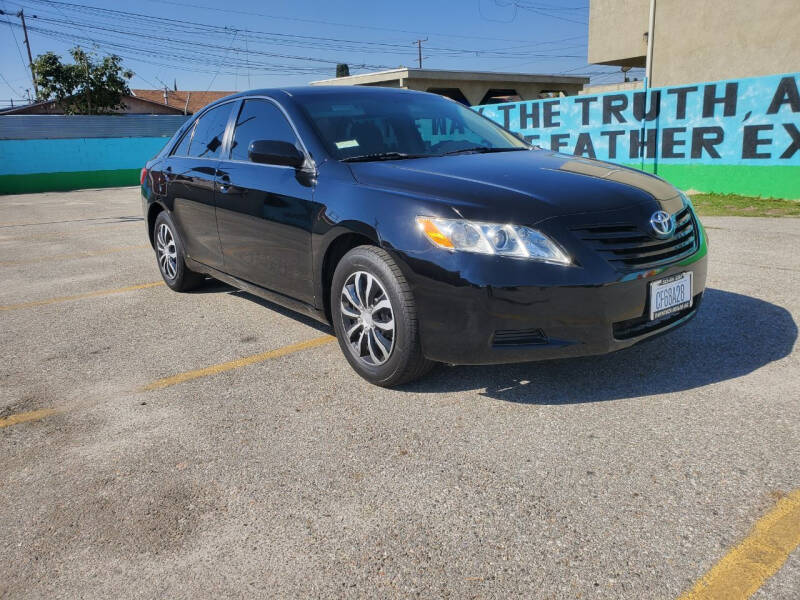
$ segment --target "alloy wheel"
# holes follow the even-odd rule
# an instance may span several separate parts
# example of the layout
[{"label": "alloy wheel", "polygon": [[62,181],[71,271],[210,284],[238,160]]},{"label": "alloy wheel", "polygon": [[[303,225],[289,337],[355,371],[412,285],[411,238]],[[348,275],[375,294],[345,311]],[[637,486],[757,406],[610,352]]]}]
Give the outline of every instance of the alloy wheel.
[{"label": "alloy wheel", "polygon": [[159,265],[163,273],[170,279],[175,279],[177,272],[177,250],[173,234],[167,224],[163,223],[159,226],[156,238],[156,249]]},{"label": "alloy wheel", "polygon": [[395,324],[392,306],[388,294],[376,277],[364,271],[357,271],[348,277],[341,291],[340,306],[344,335],[354,354],[367,364],[376,366],[385,363],[391,356],[395,340]]}]

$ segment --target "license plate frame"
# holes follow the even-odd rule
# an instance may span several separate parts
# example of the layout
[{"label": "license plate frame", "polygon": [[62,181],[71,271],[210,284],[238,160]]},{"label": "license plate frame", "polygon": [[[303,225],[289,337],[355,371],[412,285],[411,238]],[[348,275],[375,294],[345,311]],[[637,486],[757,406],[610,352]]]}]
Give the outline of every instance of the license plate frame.
[{"label": "license plate frame", "polygon": [[649,287],[649,317],[651,321],[691,307],[693,303],[693,274],[690,270],[664,278],[650,282]]}]

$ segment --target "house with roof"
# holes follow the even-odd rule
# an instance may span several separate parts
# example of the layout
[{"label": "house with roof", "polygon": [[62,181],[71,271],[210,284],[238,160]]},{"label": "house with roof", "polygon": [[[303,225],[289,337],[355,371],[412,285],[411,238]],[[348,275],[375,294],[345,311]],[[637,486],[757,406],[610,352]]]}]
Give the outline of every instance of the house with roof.
[{"label": "house with roof", "polygon": [[[119,114],[181,115],[190,115],[212,102],[234,93],[233,91],[204,91],[155,89],[133,89],[130,94],[123,97],[124,108],[112,112]],[[64,115],[63,106],[57,100],[47,100],[0,110],[0,115]]]}]

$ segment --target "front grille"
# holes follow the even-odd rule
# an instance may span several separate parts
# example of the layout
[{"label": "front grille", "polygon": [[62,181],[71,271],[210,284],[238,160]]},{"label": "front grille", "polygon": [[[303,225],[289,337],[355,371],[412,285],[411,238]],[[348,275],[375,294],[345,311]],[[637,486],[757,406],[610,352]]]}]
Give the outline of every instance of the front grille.
[{"label": "front grille", "polygon": [[636,270],[653,268],[680,261],[694,253],[697,248],[697,228],[694,217],[689,207],[687,206],[675,214],[676,228],[672,237],[665,240],[657,240],[644,233],[634,224],[613,224],[585,226],[574,230],[585,242],[595,249],[615,267],[620,270]]},{"label": "front grille", "polygon": [[497,347],[510,346],[514,346],[548,344],[548,339],[545,333],[540,329],[528,329],[526,330],[498,330],[494,332],[493,341],[493,346]]},{"label": "front grille", "polygon": [[624,340],[640,336],[662,329],[666,328],[687,316],[695,313],[698,309],[702,299],[702,293],[694,296],[692,306],[677,312],[669,314],[653,320],[649,320],[649,315],[646,308],[642,316],[624,321],[617,322],[612,325],[614,338],[620,340]]}]

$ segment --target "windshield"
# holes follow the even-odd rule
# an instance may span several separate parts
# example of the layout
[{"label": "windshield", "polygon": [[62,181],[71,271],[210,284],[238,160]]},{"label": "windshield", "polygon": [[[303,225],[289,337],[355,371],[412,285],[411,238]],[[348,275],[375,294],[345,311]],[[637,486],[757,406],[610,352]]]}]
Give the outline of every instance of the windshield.
[{"label": "windshield", "polygon": [[394,96],[351,94],[339,92],[295,98],[313,124],[330,154],[339,160],[386,160],[435,156],[465,152],[507,151],[529,149],[529,145],[487,119],[459,103],[434,95],[411,94]]}]

